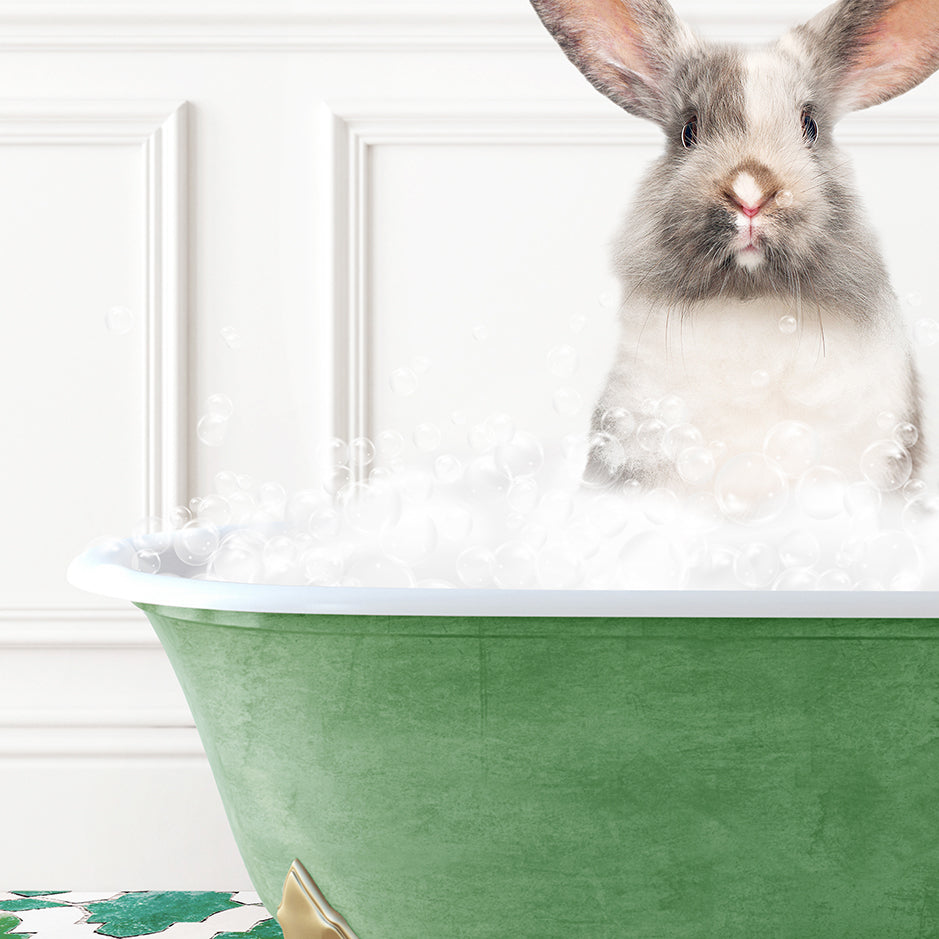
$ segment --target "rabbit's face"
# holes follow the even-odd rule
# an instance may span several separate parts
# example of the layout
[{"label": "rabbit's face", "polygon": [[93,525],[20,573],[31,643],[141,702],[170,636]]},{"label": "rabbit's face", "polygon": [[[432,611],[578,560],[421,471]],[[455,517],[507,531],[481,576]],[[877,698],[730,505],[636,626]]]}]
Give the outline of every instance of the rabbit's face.
[{"label": "rabbit's face", "polygon": [[755,51],[699,46],[678,62],[669,83],[671,93],[664,127],[668,148],[644,182],[632,225],[642,218],[642,238],[631,245],[645,255],[644,263],[657,256],[657,269],[668,272],[671,286],[686,302],[720,293],[745,295],[769,289],[791,293],[794,286],[819,283],[819,264],[829,253],[832,239],[853,222],[855,204],[844,158],[832,144],[830,115],[821,103],[826,97],[804,59],[785,43]]}]

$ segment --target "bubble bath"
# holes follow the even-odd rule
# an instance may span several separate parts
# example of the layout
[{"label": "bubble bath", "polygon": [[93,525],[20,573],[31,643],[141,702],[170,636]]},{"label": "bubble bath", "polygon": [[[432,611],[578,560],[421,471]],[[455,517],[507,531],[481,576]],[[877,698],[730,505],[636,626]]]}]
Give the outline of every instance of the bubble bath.
[{"label": "bubble bath", "polygon": [[[226,582],[330,586],[528,589],[905,590],[934,589],[939,582],[939,497],[911,475],[910,447],[917,443],[917,429],[882,415],[883,438],[872,442],[862,457],[855,480],[817,461],[819,442],[811,426],[788,420],[769,428],[762,451],[727,455],[720,443],[707,443],[685,417],[681,401],[660,401],[654,418],[638,423],[623,411],[602,415],[600,433],[541,442],[502,412],[466,428],[468,453],[441,452],[442,431],[430,423],[416,426],[409,441],[394,429],[351,441],[327,440],[319,449],[322,479],[314,486],[288,494],[282,486],[226,471],[216,474],[214,491],[163,517],[140,520],[128,541],[104,540],[116,561],[142,572]],[[614,488],[590,486],[580,479],[589,449],[599,446],[615,449],[626,432],[675,463],[677,485],[644,490],[631,480]]]}]

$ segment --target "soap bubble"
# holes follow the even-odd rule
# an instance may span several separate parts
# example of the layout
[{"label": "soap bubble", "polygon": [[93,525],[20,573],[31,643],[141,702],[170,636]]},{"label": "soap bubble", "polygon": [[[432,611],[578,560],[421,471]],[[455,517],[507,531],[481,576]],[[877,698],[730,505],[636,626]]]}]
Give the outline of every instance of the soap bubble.
[{"label": "soap bubble", "polygon": [[772,585],[772,589],[779,591],[785,590],[810,591],[817,589],[818,576],[812,569],[801,567],[793,567],[785,570],[780,574]]},{"label": "soap bubble", "polygon": [[507,493],[507,501],[510,508],[516,512],[524,514],[529,514],[538,506],[540,495],[539,485],[533,476],[519,476],[514,478]]},{"label": "soap bubble", "polygon": [[226,470],[221,470],[215,474],[213,482],[215,491],[222,496],[227,496],[231,493],[236,491],[240,488],[237,475],[233,472]]},{"label": "soap bubble", "polygon": [[287,500],[287,493],[283,486],[279,483],[271,481],[267,481],[260,485],[258,492],[258,501],[260,505],[266,509],[276,511],[278,514],[284,511]]},{"label": "soap bubble", "polygon": [[374,460],[376,453],[376,447],[370,439],[361,435],[351,441],[348,448],[348,461],[350,466],[359,467],[364,467],[370,465]]},{"label": "soap bubble", "polygon": [[192,512],[187,506],[179,505],[171,509],[167,516],[167,521],[170,527],[174,529],[182,527],[186,522],[190,521],[193,516]]},{"label": "soap bubble", "polygon": [[347,465],[341,465],[332,468],[327,474],[323,484],[324,491],[331,496],[337,496],[348,486],[353,482],[353,475],[352,468]]},{"label": "soap bubble", "polygon": [[488,423],[484,422],[473,425],[467,432],[467,440],[472,450],[479,453],[486,453],[494,447],[496,442],[494,431]]},{"label": "soap bubble", "polygon": [[699,447],[704,443],[702,433],[692,424],[685,422],[670,426],[663,437],[662,449],[666,456],[674,461],[685,450],[691,447]]},{"label": "soap bubble", "polygon": [[[602,488],[613,482],[622,474],[626,461],[626,453],[622,444],[617,438],[605,433],[598,433],[591,436],[589,440],[590,475],[591,481]],[[583,458],[575,462],[575,475],[579,475],[583,470]]]},{"label": "soap bubble", "polygon": [[516,433],[510,442],[497,445],[494,452],[494,463],[505,474],[510,477],[525,476],[538,472],[542,467],[544,460],[543,450],[539,441],[533,434],[522,431]]},{"label": "soap bubble", "polygon": [[299,560],[297,545],[294,539],[284,534],[277,534],[266,540],[263,546],[261,556],[263,570],[266,578],[273,579],[285,576],[295,568]]},{"label": "soap bubble", "polygon": [[172,543],[175,527],[166,520],[153,516],[148,516],[138,521],[133,527],[131,533],[131,542],[136,552],[147,551],[159,553],[168,550]]},{"label": "soap bubble", "polygon": [[655,408],[655,417],[662,421],[667,427],[687,423],[690,416],[690,410],[684,400],[676,395],[667,395],[660,400]]},{"label": "soap bubble", "polygon": [[563,545],[555,545],[543,549],[538,556],[537,565],[537,574],[540,585],[547,588],[561,589],[577,587],[584,582],[585,568],[583,561],[574,551]]},{"label": "soap bubble", "polygon": [[450,454],[441,454],[435,459],[434,466],[434,473],[437,480],[442,483],[447,484],[453,484],[459,481],[463,475],[463,466],[460,460],[456,457]]},{"label": "soap bubble", "polygon": [[509,541],[499,546],[494,553],[492,568],[493,576],[497,585],[502,588],[511,589],[520,589],[531,587],[536,579],[536,551],[524,541]]},{"label": "soap bubble", "polygon": [[733,571],[737,580],[746,587],[753,589],[761,589],[769,587],[777,576],[779,569],[779,561],[776,549],[770,545],[762,542],[754,542],[744,546],[736,556],[733,563]]},{"label": "soap bubble", "polygon": [[151,574],[156,574],[160,571],[161,565],[161,555],[159,551],[148,549],[141,549],[135,552],[132,567],[136,570],[142,573]]},{"label": "soap bubble", "polygon": [[916,426],[908,422],[900,422],[893,429],[893,439],[902,446],[908,449],[913,447],[917,443],[919,436],[919,432]]},{"label": "soap bubble", "polygon": [[515,436],[516,432],[515,422],[509,414],[503,413],[496,413],[488,417],[484,423],[491,437],[493,444],[497,445],[511,442]]},{"label": "soap bubble", "polygon": [[466,411],[462,409],[457,409],[451,413],[450,417],[451,423],[457,426],[465,426],[468,422],[468,415]]},{"label": "soap bubble", "polygon": [[816,583],[816,589],[821,590],[848,590],[852,588],[853,584],[850,576],[846,571],[836,568],[830,568],[820,574]]},{"label": "soap bubble", "polygon": [[613,407],[602,410],[599,421],[599,431],[611,435],[619,439],[625,439],[632,435],[636,428],[637,423],[635,418],[630,411],[621,407]]},{"label": "soap bubble", "polygon": [[787,208],[791,206],[795,200],[792,192],[788,190],[780,190],[775,197],[775,204],[781,208]]},{"label": "soap bubble", "polygon": [[481,546],[472,546],[467,548],[457,557],[456,566],[458,577],[464,586],[474,588],[492,587],[494,581],[493,572],[495,561],[494,553],[488,548]]},{"label": "soap bubble", "polygon": [[748,525],[763,524],[777,517],[786,506],[788,485],[782,471],[762,454],[743,453],[727,461],[718,473],[715,482],[715,494],[722,513],[730,521]]},{"label": "soap bubble", "polygon": [[475,499],[483,501],[493,500],[504,496],[507,492],[511,481],[507,476],[496,464],[492,454],[487,454],[473,460],[467,468],[464,477],[469,492]]},{"label": "soap bubble", "polygon": [[240,332],[232,326],[226,326],[221,328],[220,333],[224,342],[229,349],[236,350],[242,348],[244,344],[244,339]]},{"label": "soap bubble", "polygon": [[681,451],[676,461],[676,470],[681,479],[690,485],[701,485],[710,481],[714,474],[716,466],[714,456],[708,448],[701,446],[691,446]]},{"label": "soap bubble", "polygon": [[812,567],[819,559],[821,555],[821,549],[818,539],[810,530],[796,530],[787,534],[779,544],[779,555],[784,567]]},{"label": "soap bubble", "polygon": [[752,387],[759,389],[767,387],[770,382],[770,374],[765,370],[759,369],[752,372],[751,377],[751,383]]},{"label": "soap bubble", "polygon": [[346,442],[340,438],[334,437],[325,441],[316,448],[315,457],[318,466],[327,473],[336,467],[348,465],[349,459],[349,448]]},{"label": "soap bubble", "polygon": [[921,293],[917,291],[913,291],[904,296],[904,303],[910,307],[915,308],[922,306],[923,302],[923,297]]},{"label": "soap bubble", "polygon": [[914,327],[914,336],[918,344],[929,347],[936,345],[939,341],[939,323],[935,319],[925,318],[917,321]]},{"label": "soap bubble", "polygon": [[226,394],[212,394],[207,400],[207,413],[222,420],[228,420],[232,416],[234,409],[231,399]]},{"label": "soap bubble", "polygon": [[197,437],[204,445],[214,447],[222,445],[227,434],[228,426],[228,419],[211,414],[201,416],[197,423]]},{"label": "soap bubble", "polygon": [[484,325],[476,325],[472,330],[473,339],[479,342],[484,342],[490,337],[489,329]]},{"label": "soap bubble", "polygon": [[655,418],[647,418],[640,423],[636,431],[637,440],[641,448],[646,451],[652,453],[660,452],[666,430],[666,426],[662,421]]},{"label": "soap bubble", "polygon": [[880,430],[889,431],[895,426],[898,420],[897,415],[892,411],[886,410],[880,412],[877,417],[877,425]]},{"label": "soap bubble", "polygon": [[221,541],[209,564],[209,573],[212,578],[229,582],[246,583],[254,583],[262,569],[262,555],[264,540],[260,535],[252,531],[241,529],[226,535]]},{"label": "soap bubble", "polygon": [[339,512],[330,503],[319,505],[312,513],[308,525],[309,531],[313,537],[320,541],[330,541],[338,535],[342,527],[342,518]]},{"label": "soap bubble", "polygon": [[391,588],[406,588],[414,585],[413,573],[406,564],[373,551],[369,551],[352,558],[347,566],[346,573],[353,581],[370,587]]},{"label": "soap bubble", "polygon": [[395,394],[405,398],[414,395],[418,389],[419,385],[418,377],[411,368],[400,367],[393,370],[390,375],[389,381],[391,389]]},{"label": "soap bubble", "polygon": [[428,422],[419,424],[414,430],[413,437],[414,442],[418,450],[425,453],[433,452],[439,448],[442,438],[442,434],[439,428],[434,424]]},{"label": "soap bubble", "polygon": [[570,378],[575,372],[577,368],[578,358],[576,350],[570,345],[563,344],[552,348],[547,355],[548,366],[551,373],[559,378]]},{"label": "soap bubble", "polygon": [[928,488],[926,483],[919,479],[910,479],[902,488],[902,493],[905,501],[909,502],[924,498],[928,495]]},{"label": "soap bubble", "polygon": [[909,479],[912,471],[912,459],[908,451],[896,441],[884,439],[873,443],[863,453],[860,460],[860,468],[866,479],[879,490],[887,492],[901,488]]},{"label": "soap bubble", "polygon": [[826,466],[816,466],[806,471],[800,478],[796,488],[797,499],[804,512],[812,518],[821,520],[834,518],[844,511],[847,486],[847,481],[843,473],[834,468]]},{"label": "soap bubble", "polygon": [[808,425],[799,421],[787,420],[775,424],[766,435],[763,446],[763,453],[767,459],[789,477],[798,477],[817,463],[820,447],[820,443],[817,433]]},{"label": "soap bubble", "polygon": [[128,333],[133,329],[135,321],[135,315],[130,309],[124,306],[114,306],[109,309],[105,315],[105,324],[108,331],[115,335],[124,335]]},{"label": "soap bubble", "polygon": [[184,563],[191,566],[201,566],[207,563],[219,546],[220,538],[218,529],[210,523],[198,519],[188,523],[175,532],[173,541],[174,550],[178,558]]},{"label": "soap bubble", "polygon": [[582,332],[585,327],[587,322],[587,318],[585,314],[576,314],[569,320],[569,327],[572,332],[577,333]]},{"label": "soap bubble", "polygon": [[619,578],[621,586],[627,589],[667,589],[684,587],[689,574],[685,549],[678,540],[669,536],[666,532],[650,531],[634,535],[625,542],[619,553]]},{"label": "soap bubble", "polygon": [[935,534],[937,522],[939,518],[939,507],[935,499],[918,498],[910,501],[904,506],[901,515],[901,523],[904,529],[914,535]]},{"label": "soap bubble", "polygon": [[555,392],[553,398],[553,403],[555,411],[560,415],[565,416],[570,416],[579,412],[583,405],[583,399],[580,393],[575,389],[568,387],[562,387]]},{"label": "soap bubble", "polygon": [[785,315],[779,319],[778,327],[781,332],[785,334],[794,334],[798,327],[798,322],[795,316],[789,315]]},{"label": "soap bubble", "polygon": [[[344,565],[342,560],[332,549],[314,546],[305,550],[300,558],[305,583],[312,586],[334,586],[340,584],[344,571]],[[369,568],[366,561],[363,566],[358,569],[358,573],[363,576],[362,583],[369,586],[379,586],[372,583],[367,578],[374,573],[375,568]],[[395,574],[401,574],[400,568],[390,568],[380,565],[378,569],[381,576],[387,579],[393,579]],[[407,586],[409,581],[406,570],[401,578],[403,586]],[[391,586],[398,586],[397,582]]]}]

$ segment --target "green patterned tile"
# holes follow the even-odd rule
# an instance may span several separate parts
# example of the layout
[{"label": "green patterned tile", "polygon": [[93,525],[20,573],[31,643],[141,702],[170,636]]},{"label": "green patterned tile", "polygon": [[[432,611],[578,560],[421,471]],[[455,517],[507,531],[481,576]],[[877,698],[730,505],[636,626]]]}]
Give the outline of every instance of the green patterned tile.
[{"label": "green patterned tile", "polygon": [[12,932],[21,922],[18,918],[12,915],[0,911],[0,936],[3,939],[30,939],[25,934]]},{"label": "green patterned tile", "polygon": [[279,925],[275,919],[270,919],[256,925],[253,929],[246,932],[228,932],[216,934],[212,939],[283,939],[283,933]]},{"label": "green patterned tile", "polygon": [[87,922],[102,925],[97,931],[102,936],[127,938],[161,932],[177,922],[198,923],[219,912],[243,905],[232,901],[231,893],[209,892],[152,891],[154,892],[129,893],[111,900],[89,904],[87,908],[91,914]]},{"label": "green patterned tile", "polygon": [[[15,912],[50,908],[67,906],[68,904],[40,899],[35,896],[17,900],[10,900],[2,901],[2,907],[4,912]],[[45,896],[45,894],[41,894],[40,896]]]}]

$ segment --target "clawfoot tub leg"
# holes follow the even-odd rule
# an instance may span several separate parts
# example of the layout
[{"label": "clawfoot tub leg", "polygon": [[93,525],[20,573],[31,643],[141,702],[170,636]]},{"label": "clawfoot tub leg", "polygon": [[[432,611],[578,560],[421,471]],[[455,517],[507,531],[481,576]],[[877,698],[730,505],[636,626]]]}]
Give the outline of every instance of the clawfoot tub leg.
[{"label": "clawfoot tub leg", "polygon": [[277,918],[282,928],[285,939],[357,939],[343,917],[331,907],[307,871],[298,859],[294,861],[285,881],[282,901],[277,911]]}]

